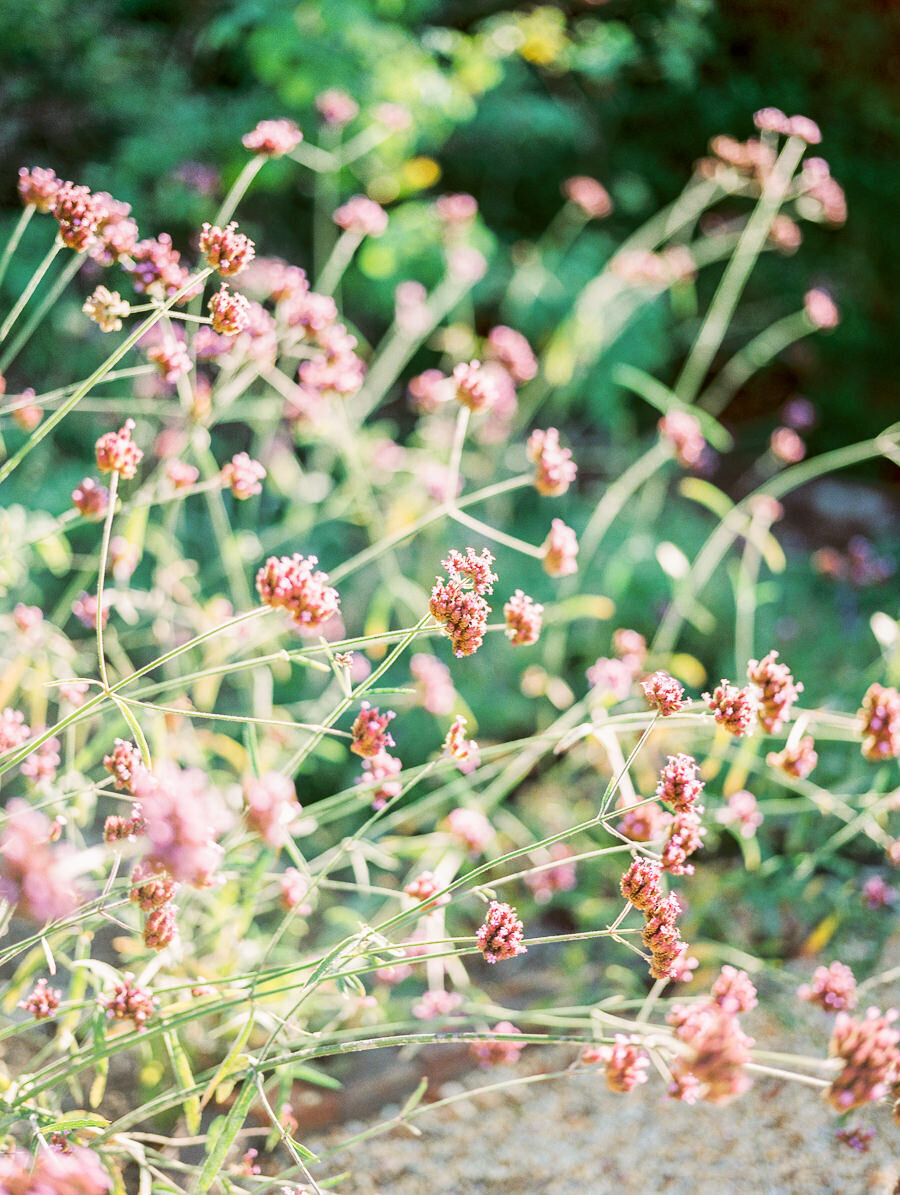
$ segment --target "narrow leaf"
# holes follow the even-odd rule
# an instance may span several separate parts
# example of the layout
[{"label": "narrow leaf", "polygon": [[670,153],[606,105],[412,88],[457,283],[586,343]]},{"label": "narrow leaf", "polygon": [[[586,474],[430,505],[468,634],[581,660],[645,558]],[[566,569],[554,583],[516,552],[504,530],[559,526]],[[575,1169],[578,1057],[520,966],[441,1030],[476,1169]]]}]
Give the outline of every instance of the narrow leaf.
[{"label": "narrow leaf", "polygon": [[206,1195],[221,1169],[225,1158],[245,1120],[256,1093],[256,1081],[254,1073],[246,1078],[239,1094],[228,1113],[220,1131],[215,1137],[191,1195]]},{"label": "narrow leaf", "polygon": [[[175,1029],[166,1029],[163,1034],[164,1039],[176,1079],[183,1090],[188,1091],[192,1089],[195,1083],[188,1058]],[[199,1134],[201,1123],[201,1110],[199,1098],[194,1094],[185,1097],[183,1104],[185,1119],[189,1134],[194,1135]]]},{"label": "narrow leaf", "polygon": [[206,1106],[215,1091],[228,1077],[237,1068],[235,1064],[238,1057],[242,1052],[253,1028],[254,1018],[251,1013],[237,1037],[231,1050],[222,1063],[206,1088],[200,1101],[201,1110]]}]

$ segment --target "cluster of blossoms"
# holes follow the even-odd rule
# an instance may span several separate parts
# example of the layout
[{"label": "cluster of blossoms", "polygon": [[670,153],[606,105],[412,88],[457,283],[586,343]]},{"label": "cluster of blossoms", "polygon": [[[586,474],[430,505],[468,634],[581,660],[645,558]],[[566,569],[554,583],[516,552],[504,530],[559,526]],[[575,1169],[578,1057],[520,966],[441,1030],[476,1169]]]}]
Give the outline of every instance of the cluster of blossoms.
[{"label": "cluster of blossoms", "polygon": [[288,776],[277,772],[268,772],[257,778],[251,778],[245,781],[244,792],[247,808],[247,825],[257,832],[269,846],[278,847],[284,844],[289,834],[289,827],[302,810],[297,798],[294,783]]},{"label": "cluster of blossoms", "polygon": [[[488,1068],[498,1065],[510,1065],[516,1062],[527,1043],[519,1043],[507,1040],[487,1039],[483,1041],[473,1042],[470,1047],[470,1052],[481,1067]],[[516,1035],[522,1032],[509,1021],[501,1021],[494,1026],[492,1030],[493,1034]]]},{"label": "cluster of blossoms", "polygon": [[247,327],[251,302],[242,294],[230,291],[227,284],[223,282],[218,292],[211,296],[208,305],[211,316],[213,330],[218,334],[234,336],[239,334]]},{"label": "cluster of blossoms", "polygon": [[491,964],[518,956],[528,952],[522,941],[524,927],[516,914],[516,910],[506,902],[491,901],[485,920],[477,932],[476,939],[478,948],[487,962]]},{"label": "cluster of blossoms", "polygon": [[147,863],[138,863],[132,871],[129,899],[146,914],[143,931],[143,940],[148,949],[161,951],[173,941],[177,933],[177,906],[173,903],[179,885],[167,872]]},{"label": "cluster of blossoms", "polygon": [[436,895],[444,886],[431,871],[424,871],[404,886],[404,893],[421,904],[424,909],[434,908],[449,901],[449,893],[437,898]]},{"label": "cluster of blossoms", "polygon": [[442,749],[446,755],[455,760],[460,771],[466,774],[476,769],[480,763],[480,759],[477,742],[466,739],[467,719],[461,715],[457,715],[450,727],[444,741]]},{"label": "cluster of blossoms", "polygon": [[0,1157],[0,1189],[13,1195],[103,1195],[114,1189],[112,1180],[93,1151],[82,1146],[67,1146],[65,1150],[44,1147],[35,1156],[24,1150],[16,1149]]},{"label": "cluster of blossoms", "polygon": [[115,788],[120,791],[126,791],[134,795],[134,782],[136,777],[145,770],[140,752],[136,745],[128,741],[117,738],[114,742],[113,752],[103,757],[103,765],[105,769],[114,779]]},{"label": "cluster of blossoms", "polygon": [[504,605],[504,616],[506,624],[505,634],[513,646],[527,646],[536,643],[540,634],[542,622],[543,606],[535,602],[521,590],[517,589],[514,594]]},{"label": "cluster of blossoms", "polygon": [[261,156],[275,158],[283,156],[291,152],[302,140],[302,132],[294,122],[288,119],[261,120],[253,130],[242,137],[244,147]]},{"label": "cluster of blossoms", "polygon": [[720,824],[728,826],[740,826],[740,836],[744,838],[752,838],[763,821],[763,815],[759,810],[755,796],[747,790],[738,790],[729,797],[726,807],[717,811],[716,819]]},{"label": "cluster of blossoms", "polygon": [[206,258],[208,265],[214,268],[221,276],[228,277],[240,273],[255,257],[255,245],[246,235],[237,232],[237,222],[233,221],[224,228],[205,222],[202,226],[199,242],[199,248]]},{"label": "cluster of blossoms", "polygon": [[648,704],[652,708],[657,709],[661,716],[668,716],[680,711],[684,705],[684,687],[670,675],[664,671],[656,671],[640,683]]},{"label": "cluster of blossoms", "polygon": [[26,724],[24,714],[20,711],[7,707],[0,712],[0,753],[12,750],[20,746],[28,740],[32,734],[31,728]]},{"label": "cluster of blossoms", "polygon": [[735,737],[742,737],[751,733],[757,714],[757,703],[753,693],[749,688],[741,688],[731,684],[724,678],[711,694],[705,692],[702,696],[708,707],[714,714],[716,722],[723,726]]},{"label": "cluster of blossoms", "polygon": [[544,431],[537,429],[531,433],[527,443],[527,457],[536,466],[535,487],[542,496],[559,496],[566,492],[576,476],[577,470],[570,450],[562,448],[559,442],[559,434],[556,428],[551,427]]},{"label": "cluster of blossoms", "polygon": [[82,310],[105,333],[119,331],[123,326],[122,321],[129,316],[131,308],[129,302],[122,299],[118,291],[111,291],[104,286],[98,285],[82,306]]},{"label": "cluster of blossoms", "polygon": [[325,123],[336,128],[341,128],[350,123],[359,114],[359,106],[351,96],[339,88],[329,88],[315,96],[315,107]]},{"label": "cluster of blossoms", "polygon": [[147,842],[145,861],[150,867],[165,871],[176,880],[197,888],[207,887],[211,884],[224,852],[216,838],[231,825],[232,818],[218,794],[208,788],[205,774],[198,769],[183,770],[171,763],[159,768],[155,774],[144,772],[137,777],[134,784],[135,794],[142,804]]},{"label": "cluster of blossoms", "polygon": [[696,417],[685,411],[676,408],[671,410],[658,421],[658,429],[662,437],[669,442],[678,461],[684,468],[696,468],[700,463],[706,448],[706,442],[699,422]]},{"label": "cluster of blossoms", "polygon": [[862,752],[865,758],[873,762],[881,762],[888,758],[900,756],[900,691],[876,683],[871,685],[864,696],[858,716],[861,724]]},{"label": "cluster of blossoms", "polygon": [[257,573],[256,587],[263,604],[274,609],[286,609],[301,633],[311,633],[317,630],[339,611],[339,596],[336,590],[328,585],[328,575],[315,568],[319,560],[314,556],[305,557],[296,553],[292,556],[270,557]]},{"label": "cluster of blossoms", "polygon": [[896,563],[888,556],[877,556],[869,539],[863,536],[853,536],[849,542],[845,553],[833,547],[825,547],[813,553],[811,560],[814,569],[823,575],[847,581],[854,586],[863,587],[880,584],[896,572]]},{"label": "cluster of blossoms", "polygon": [[845,1113],[872,1101],[883,1098],[900,1076],[900,1031],[891,1027],[898,1014],[893,1008],[883,1014],[876,1008],[870,1007],[862,1020],[853,1019],[847,1012],[838,1012],[829,1046],[829,1054],[843,1062],[843,1068],[827,1089],[826,1099],[837,1112]]},{"label": "cluster of blossoms", "polygon": [[228,485],[236,499],[243,501],[262,492],[261,482],[267,476],[265,467],[258,461],[251,458],[245,451],[237,454],[223,466],[221,475],[223,484]]},{"label": "cluster of blossoms", "polygon": [[14,798],[6,805],[7,823],[0,838],[0,897],[17,906],[18,913],[39,925],[68,916],[79,906],[81,894],[77,891],[75,881],[83,866],[77,851],[67,844],[58,843],[60,826],[19,798]]},{"label": "cluster of blossoms", "polygon": [[473,360],[467,363],[462,362],[455,366],[451,376],[455,398],[472,412],[480,411],[491,407],[497,399],[497,386],[492,373],[485,369],[479,360]]},{"label": "cluster of blossoms", "polygon": [[360,711],[351,728],[352,740],[350,750],[364,758],[372,758],[396,745],[387,728],[396,715],[395,711],[390,710],[382,715],[377,707],[373,707],[366,701],[362,701]]},{"label": "cluster of blossoms", "polygon": [[578,551],[578,542],[574,530],[557,518],[552,521],[550,531],[542,547],[542,562],[544,570],[550,577],[563,577],[577,572],[576,558]]},{"label": "cluster of blossoms", "polygon": [[762,727],[770,734],[777,734],[786,722],[790,720],[792,707],[803,690],[803,685],[795,683],[787,664],[777,663],[778,651],[771,650],[761,661],[749,660],[747,671],[748,681],[757,688],[757,716]]},{"label": "cluster of blossoms", "polygon": [[646,1072],[650,1064],[649,1058],[641,1046],[638,1038],[616,1033],[612,1046],[588,1046],[581,1052],[580,1061],[586,1064],[602,1062],[605,1066],[605,1078],[608,1090],[616,1093],[627,1094],[648,1079]]},{"label": "cluster of blossoms", "polygon": [[376,783],[372,796],[372,807],[377,810],[381,809],[391,800],[399,796],[402,790],[402,783],[394,778],[402,771],[402,761],[385,750],[381,750],[373,757],[364,759],[362,767],[363,773],[355,783],[368,786]]},{"label": "cluster of blossoms", "polygon": [[769,765],[782,771],[787,775],[802,779],[809,775],[818,761],[818,755],[814,748],[814,739],[810,736],[803,736],[795,743],[788,743],[779,753],[771,752],[767,754],[766,760]]},{"label": "cluster of blossoms", "polygon": [[88,518],[95,519],[101,518],[105,515],[109,501],[109,490],[104,486],[94,479],[89,477],[84,479],[72,492],[72,498],[73,506],[83,515]]},{"label": "cluster of blossoms", "polygon": [[751,1084],[744,1068],[750,1057],[750,1049],[754,1043],[742,1030],[738,1021],[738,1014],[753,1008],[756,1003],[756,990],[745,973],[726,966],[713,986],[710,1000],[689,1006],[675,1006],[667,1017],[677,1039],[687,1047],[684,1053],[678,1053],[672,1067],[673,1079],[670,1094],[690,1104],[700,1099],[721,1105],[746,1091]]},{"label": "cluster of blossoms", "polygon": [[159,342],[146,348],[146,357],[155,364],[160,376],[167,384],[172,385],[189,373],[192,365],[190,354],[179,334],[164,336]]},{"label": "cluster of blossoms", "polygon": [[335,223],[346,232],[350,232],[361,238],[366,236],[375,237],[381,236],[388,227],[388,215],[379,204],[363,195],[358,195],[353,197],[335,211],[332,217]]},{"label": "cluster of blossoms", "polygon": [[491,609],[483,595],[492,593],[497,576],[489,568],[495,558],[487,548],[477,555],[472,548],[468,548],[465,556],[453,549],[442,563],[449,577],[447,581],[437,578],[431,594],[429,609],[433,617],[439,622],[450,639],[454,654],[460,658],[474,653],[481,644]]},{"label": "cluster of blossoms", "polygon": [[118,432],[111,432],[101,435],[96,442],[95,451],[97,467],[102,472],[117,473],[122,480],[130,480],[136,475],[138,466],[144,454],[132,439],[132,432],[136,426],[134,420],[129,418]]},{"label": "cluster of blossoms", "polygon": [[146,1023],[153,1015],[160,1002],[149,990],[134,983],[134,974],[125,972],[124,978],[116,982],[113,994],[98,997],[98,1004],[105,1009],[109,1018],[119,1020],[130,1019],[138,1030],[143,1029]]},{"label": "cluster of blossoms", "polygon": [[450,833],[456,838],[473,854],[478,854],[485,850],[493,837],[494,833],[492,826],[484,814],[477,810],[460,807],[450,812],[447,820]]},{"label": "cluster of blossoms", "polygon": [[425,653],[415,653],[410,660],[410,672],[417,683],[418,698],[426,711],[439,716],[448,714],[452,712],[456,697],[450,671],[446,664],[435,657]]},{"label": "cluster of blossoms", "polygon": [[[130,274],[135,292],[163,300],[171,299],[188,285],[190,278],[189,270],[181,264],[181,255],[173,246],[171,237],[166,233],[162,233],[156,238],[148,238],[137,243],[132,250],[129,258],[124,264],[125,271]],[[197,288],[189,288],[182,296],[180,302],[185,303],[197,293]]]},{"label": "cluster of blossoms", "polygon": [[463,997],[458,993],[452,993],[442,989],[431,989],[424,992],[419,1003],[415,1004],[412,1009],[413,1016],[421,1020],[431,1020],[452,1015],[463,1003]]},{"label": "cluster of blossoms", "polygon": [[657,862],[644,858],[635,858],[621,880],[620,891],[627,900],[644,914],[646,924],[641,938],[652,954],[650,972],[654,978],[677,979],[684,972],[687,948],[681,937],[676,921],[682,907],[675,894],[663,895],[660,883],[662,868]]},{"label": "cluster of blossoms", "polygon": [[[21,765],[21,773],[38,785],[45,785],[50,784],[55,780],[57,769],[61,761],[61,744],[58,738],[54,736],[44,740],[36,750],[27,756]],[[40,727],[36,733],[43,733]]]},{"label": "cluster of blossoms", "polygon": [[858,1001],[856,980],[851,969],[837,960],[826,966],[818,966],[813,975],[812,983],[802,985],[796,990],[799,998],[819,1005],[828,1012],[834,1012],[853,1009]]},{"label": "cluster of blossoms", "polygon": [[57,989],[51,989],[47,978],[40,978],[27,998],[16,1005],[37,1019],[44,1019],[54,1015],[59,1006],[62,992]]}]

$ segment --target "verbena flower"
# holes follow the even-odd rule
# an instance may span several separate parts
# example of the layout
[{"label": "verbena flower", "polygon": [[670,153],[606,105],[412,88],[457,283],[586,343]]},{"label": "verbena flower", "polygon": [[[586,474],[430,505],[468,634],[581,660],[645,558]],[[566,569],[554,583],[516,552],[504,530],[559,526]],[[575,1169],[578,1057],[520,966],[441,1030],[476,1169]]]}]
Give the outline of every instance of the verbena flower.
[{"label": "verbena flower", "polygon": [[99,285],[83,304],[82,311],[105,332],[119,331],[123,326],[122,321],[130,315],[130,304],[122,299],[118,291],[109,291],[105,286]]},{"label": "verbena flower", "polygon": [[198,769],[182,769],[173,764],[164,764],[153,774],[145,772],[136,777],[134,784],[135,794],[141,801],[146,825],[147,846],[145,860],[153,868],[164,870],[175,879],[196,888],[207,887],[212,883],[224,853],[217,839],[234,821],[220,795],[208,787],[205,774]]},{"label": "verbena flower", "polygon": [[380,237],[388,227],[388,216],[384,209],[376,202],[363,195],[356,195],[334,211],[332,218],[337,225],[346,231],[353,232],[359,236]]},{"label": "verbena flower", "polygon": [[751,838],[762,823],[764,818],[758,807],[755,796],[747,790],[740,790],[729,796],[726,807],[718,810],[716,814],[716,819],[720,824],[728,826],[740,825],[740,837]]},{"label": "verbena flower", "polygon": [[175,337],[167,337],[156,344],[146,349],[147,358],[155,364],[160,375],[168,384],[173,384],[190,372],[193,364],[186,346],[183,342]]},{"label": "verbena flower", "polygon": [[335,88],[330,88],[318,94],[315,98],[315,106],[325,123],[337,128],[341,128],[348,124],[358,115],[359,107],[355,100],[345,91]]},{"label": "verbena flower", "polygon": [[96,442],[95,451],[97,466],[101,472],[116,472],[124,480],[132,479],[136,475],[138,466],[143,456],[143,451],[132,441],[132,432],[136,426],[134,420],[129,418],[118,432],[110,432],[100,436]]},{"label": "verbena flower", "polygon": [[818,755],[814,748],[814,739],[810,736],[803,736],[799,741],[791,745],[786,745],[779,753],[771,752],[766,755],[766,762],[771,766],[777,768],[786,774],[801,779],[809,775],[817,763]]},{"label": "verbena flower", "polygon": [[684,689],[682,685],[665,671],[660,670],[655,672],[640,683],[646,699],[649,706],[658,710],[662,716],[669,716],[680,711],[684,705]]},{"label": "verbena flower", "polygon": [[54,842],[58,828],[41,812],[30,807],[24,800],[14,798],[7,803],[7,822],[0,838],[0,896],[16,906],[18,914],[40,925],[70,916],[79,905],[81,897],[76,885],[76,879],[85,865],[74,847]]},{"label": "verbena flower", "polygon": [[840,1073],[832,1082],[826,1093],[827,1100],[836,1111],[844,1113],[885,1096],[900,1073],[900,1052],[897,1048],[900,1032],[890,1027],[898,1013],[892,1008],[882,1015],[877,1008],[870,1007],[862,1020],[853,1019],[847,1012],[840,1012],[837,1017],[829,1046],[829,1056],[840,1058],[844,1064]]},{"label": "verbena flower", "polygon": [[240,273],[255,257],[255,245],[246,235],[237,232],[237,222],[232,221],[224,229],[204,222],[199,240],[199,248],[209,264],[222,276],[231,276]]},{"label": "verbena flower", "polygon": [[46,213],[52,211],[59,190],[63,184],[52,169],[35,167],[30,170],[22,166],[18,173],[18,192],[23,205],[35,207],[39,212]]},{"label": "verbena flower", "polygon": [[145,771],[141,754],[136,745],[128,741],[117,738],[114,742],[113,752],[103,757],[103,765],[107,772],[113,776],[116,789],[134,793],[134,783],[136,776]]},{"label": "verbena flower", "polygon": [[446,893],[439,897],[435,896],[444,886],[432,872],[425,870],[404,886],[404,893],[421,904],[424,909],[430,909],[447,903],[451,897]]},{"label": "verbena flower", "polygon": [[570,450],[562,448],[559,442],[559,434],[557,428],[551,427],[545,431],[537,429],[532,432],[528,440],[526,450],[528,459],[536,465],[535,487],[542,496],[559,496],[566,492],[576,476],[577,470]]},{"label": "verbena flower", "polygon": [[37,1019],[44,1019],[54,1015],[59,1006],[62,993],[57,989],[49,989],[49,981],[45,978],[40,978],[27,998],[17,1003],[17,1007],[28,1012]]},{"label": "verbena flower", "polygon": [[218,292],[209,299],[208,306],[212,320],[212,328],[216,333],[233,336],[243,331],[247,327],[250,302],[243,294],[231,291],[223,281]]},{"label": "verbena flower", "polygon": [[711,694],[705,692],[702,696],[708,707],[714,714],[716,722],[723,726],[735,737],[741,737],[751,733],[756,716],[757,704],[752,692],[746,688],[742,689],[723,679]]},{"label": "verbena flower", "polygon": [[688,857],[701,848],[706,831],[701,822],[697,806],[693,809],[676,813],[670,824],[668,834],[661,852],[663,870],[676,875],[691,875],[694,871],[694,865],[687,862]]},{"label": "verbena flower", "polygon": [[138,863],[132,871],[130,881],[132,885],[129,894],[129,901],[137,904],[143,912],[149,912],[161,908],[173,901],[180,886],[175,879],[164,870],[157,870],[145,863]]},{"label": "verbena flower", "polygon": [[597,1052],[605,1064],[605,1076],[607,1088],[612,1092],[625,1094],[631,1092],[634,1088],[647,1081],[648,1076],[646,1072],[650,1064],[649,1058],[640,1045],[639,1039],[622,1034],[615,1034],[614,1045],[601,1047]]},{"label": "verbena flower", "polygon": [[[33,752],[24,759],[21,765],[22,774],[32,780],[35,784],[42,785],[51,784],[56,777],[57,769],[61,761],[61,741],[54,736],[47,739]],[[35,735],[43,733],[44,727],[36,728]]]},{"label": "verbena flower", "polygon": [[785,723],[790,720],[792,708],[804,686],[795,682],[787,665],[777,662],[778,652],[772,650],[760,661],[753,659],[748,662],[747,673],[748,681],[758,689],[757,717],[767,733],[777,734]]},{"label": "verbena flower", "polygon": [[418,697],[426,711],[439,716],[449,714],[453,709],[456,696],[449,668],[437,657],[422,653],[415,653],[410,660],[410,672],[416,681]]},{"label": "verbena flower", "polygon": [[298,800],[293,780],[282,773],[271,771],[260,776],[247,779],[244,784],[244,795],[247,806],[247,825],[259,834],[267,844],[278,848],[289,838],[289,826],[303,810]]},{"label": "verbena flower", "polygon": [[319,560],[314,556],[305,557],[296,553],[292,556],[270,557],[257,573],[256,587],[263,604],[275,609],[286,609],[302,634],[309,634],[316,631],[339,611],[340,601],[337,591],[327,584],[327,574],[315,568]]},{"label": "verbena flower", "polygon": [[0,1158],[0,1189],[12,1195],[105,1195],[113,1189],[113,1183],[96,1154],[88,1148],[72,1145],[64,1153],[52,1148],[42,1148],[35,1156],[25,1150],[15,1149]]},{"label": "verbena flower", "polygon": [[[133,248],[129,257],[122,266],[131,276],[135,292],[163,300],[170,299],[185,286],[190,276],[189,272],[180,262],[180,253],[174,249],[171,238],[168,233],[161,233],[158,237],[140,241]],[[180,302],[186,303],[197,290],[185,292]]]},{"label": "verbena flower", "polygon": [[571,848],[565,843],[558,842],[551,845],[548,851],[549,857],[554,860],[554,865],[525,873],[523,880],[532,893],[537,903],[542,904],[548,903],[556,893],[570,891],[575,888],[577,879],[575,864],[569,861],[573,853]]},{"label": "verbena flower", "polygon": [[502,366],[516,386],[523,384],[536,376],[538,369],[537,360],[526,338],[520,333],[504,325],[498,325],[491,329],[485,342],[484,353],[486,358]]},{"label": "verbena flower", "polygon": [[266,470],[260,462],[251,458],[245,451],[237,454],[223,466],[221,475],[223,483],[230,488],[235,498],[243,501],[263,492],[261,482],[267,475]]},{"label": "verbena flower", "polygon": [[856,981],[851,968],[836,960],[827,966],[818,966],[814,972],[812,983],[802,985],[796,990],[799,998],[819,1005],[828,1012],[854,1009],[858,1002]]},{"label": "verbena flower", "polygon": [[573,574],[577,571],[576,557],[578,552],[578,544],[575,532],[559,519],[553,519],[551,529],[542,547],[543,554],[542,563],[545,572],[552,577],[561,577]]},{"label": "verbena flower", "polygon": [[85,251],[95,242],[102,213],[102,205],[87,187],[67,181],[61,184],[56,193],[51,211],[58,223],[60,240],[69,248],[80,253]]},{"label": "verbena flower", "polygon": [[421,1020],[430,1020],[451,1015],[463,1004],[463,997],[458,993],[447,992],[443,989],[434,989],[424,992],[419,1002],[413,1006],[412,1011],[413,1016]]},{"label": "verbena flower", "polygon": [[721,968],[719,976],[712,986],[711,993],[716,1002],[727,1011],[738,1013],[752,1010],[758,1003],[756,989],[746,972],[726,964]]},{"label": "verbena flower", "polygon": [[363,774],[356,783],[370,785],[373,781],[378,783],[372,794],[372,805],[376,810],[381,809],[391,800],[397,797],[403,789],[400,781],[392,779],[402,771],[402,760],[389,754],[385,749],[374,756],[363,760]]},{"label": "verbena flower", "polygon": [[866,759],[876,763],[900,755],[900,692],[895,688],[872,683],[864,696],[858,716],[862,738],[862,753]]},{"label": "verbena flower", "polygon": [[484,368],[478,360],[473,360],[467,363],[461,363],[455,366],[451,378],[455,396],[460,403],[474,412],[484,410],[492,405],[497,395],[497,387],[489,372]]},{"label": "verbena flower", "polygon": [[514,594],[504,605],[504,616],[506,623],[506,635],[513,646],[526,646],[535,644],[539,637],[542,623],[543,605],[536,603],[521,590],[517,589]]},{"label": "verbena flower", "polygon": [[705,786],[704,782],[699,778],[699,767],[694,757],[683,753],[667,757],[667,762],[660,774],[655,794],[657,799],[665,801],[677,812],[688,812],[699,808],[701,813],[703,807],[698,805],[698,799]]},{"label": "verbena flower", "polygon": [[387,727],[396,716],[395,711],[390,710],[382,715],[377,707],[373,707],[365,700],[361,704],[361,709],[351,729],[352,740],[350,748],[354,753],[365,758],[370,758],[396,745]]},{"label": "verbena flower", "polygon": [[456,761],[460,771],[466,774],[478,767],[480,763],[480,757],[478,753],[478,744],[471,740],[467,740],[465,736],[467,720],[464,716],[458,715],[454,720],[449,729],[443,744],[443,752]]},{"label": "verbena flower", "polygon": [[301,131],[293,121],[288,119],[261,120],[253,130],[242,137],[244,147],[262,156],[276,158],[289,153],[299,144],[303,136]]},{"label": "verbena flower", "polygon": [[484,814],[477,810],[460,807],[451,811],[447,819],[450,832],[456,838],[473,854],[482,853],[494,836],[493,828]]},{"label": "verbena flower", "polygon": [[[527,1043],[487,1039],[470,1044],[470,1052],[482,1068],[489,1068],[496,1065],[509,1065],[515,1063]],[[520,1030],[508,1021],[501,1021],[493,1027],[492,1033],[505,1035],[520,1034]]]},{"label": "verbena flower", "polygon": [[134,983],[134,974],[126,972],[122,980],[116,981],[113,994],[98,997],[98,1004],[105,1009],[109,1018],[119,1020],[130,1019],[138,1030],[142,1030],[159,1005],[159,1001],[150,990]]},{"label": "verbena flower", "polygon": [[0,712],[0,753],[10,751],[20,746],[30,738],[32,734],[31,728],[26,724],[24,713],[8,706]]},{"label": "verbena flower", "polygon": [[[741,1030],[736,1014],[715,1000],[686,1008],[677,1005],[666,1019],[675,1026],[675,1036],[689,1048],[687,1055],[677,1055],[672,1068],[676,1083],[688,1074],[697,1085],[691,1094],[710,1103],[722,1104],[743,1093],[749,1088],[751,1081],[744,1068],[750,1057],[750,1049],[755,1042]],[[677,1086],[674,1094],[680,1094]]]}]

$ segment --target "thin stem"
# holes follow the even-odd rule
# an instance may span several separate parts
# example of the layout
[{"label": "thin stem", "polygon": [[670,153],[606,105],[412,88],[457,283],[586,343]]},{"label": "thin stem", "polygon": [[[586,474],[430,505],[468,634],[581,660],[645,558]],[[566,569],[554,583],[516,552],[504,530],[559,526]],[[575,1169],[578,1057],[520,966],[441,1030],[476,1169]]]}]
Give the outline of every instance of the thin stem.
[{"label": "thin stem", "polygon": [[213,221],[214,225],[224,226],[231,218],[239,203],[266,160],[264,155],[254,155],[245,165],[231,187]]},{"label": "thin stem", "polygon": [[0,258],[0,285],[5,277],[9,263],[31,218],[36,210],[35,205],[29,204],[23,209]]},{"label": "thin stem", "polygon": [[103,643],[104,615],[104,587],[113,519],[114,521],[119,475],[115,470],[111,476],[108,505],[104,525],[99,565],[97,592],[97,605],[95,622],[100,676],[104,690],[110,689]]},{"label": "thin stem", "polygon": [[804,311],[792,313],[775,322],[748,343],[729,360],[697,400],[697,406],[715,415],[720,414],[744,383],[756,372],[786,348],[816,330]]},{"label": "thin stem", "polygon": [[540,561],[544,555],[543,549],[527,543],[517,538],[506,534],[461,511],[451,509],[448,513],[450,518],[487,538],[511,548]]},{"label": "thin stem", "polygon": [[20,352],[42,320],[86,260],[82,254],[75,254],[59,275],[50,289],[14,339],[6,348],[0,359],[0,374],[4,371]]},{"label": "thin stem", "polygon": [[471,412],[469,407],[461,405],[455,425],[454,436],[449,462],[447,483],[445,490],[445,501],[452,504],[456,498],[463,450]]},{"label": "thin stem", "polygon": [[356,251],[363,239],[363,234],[350,230],[345,230],[335,243],[327,260],[324,265],[315,285],[316,292],[328,296],[333,294]]},{"label": "thin stem", "polygon": [[11,310],[0,327],[0,341],[4,340],[31,296],[43,278],[56,256],[64,247],[63,242],[57,237]]}]

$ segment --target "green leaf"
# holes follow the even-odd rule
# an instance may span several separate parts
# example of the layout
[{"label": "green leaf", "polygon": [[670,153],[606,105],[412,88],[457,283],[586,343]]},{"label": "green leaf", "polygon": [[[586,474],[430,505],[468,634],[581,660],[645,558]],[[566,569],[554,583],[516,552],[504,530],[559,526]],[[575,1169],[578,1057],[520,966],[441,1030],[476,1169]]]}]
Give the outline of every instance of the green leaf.
[{"label": "green leaf", "polygon": [[424,1096],[428,1086],[428,1080],[427,1076],[423,1076],[416,1088],[408,1098],[403,1107],[400,1114],[400,1119],[404,1118],[416,1108]]},{"label": "green leaf", "polygon": [[201,1109],[206,1106],[216,1089],[228,1078],[231,1073],[239,1068],[237,1061],[245,1046],[254,1025],[254,1018],[252,1014],[247,1018],[230,1051],[207,1086],[200,1101]]},{"label": "green leaf", "polygon": [[[195,1082],[187,1055],[175,1030],[165,1029],[163,1036],[176,1079],[183,1090],[188,1091],[193,1089]],[[201,1122],[201,1112],[200,1101],[196,1094],[185,1096],[183,1104],[186,1125],[190,1135],[196,1135],[200,1132]]]},{"label": "green leaf", "polygon": [[256,1073],[251,1073],[246,1078],[239,1094],[225,1118],[221,1129],[213,1138],[212,1148],[208,1150],[206,1159],[191,1195],[206,1195],[221,1169],[225,1158],[245,1120],[251,1104],[256,1094]]},{"label": "green leaf", "polygon": [[152,761],[148,744],[143,732],[133,713],[124,702],[112,695],[113,700],[122,716],[129,726],[139,747],[144,765],[148,770],[152,770]]},{"label": "green leaf", "polygon": [[111,1122],[99,1114],[91,1113],[81,1110],[77,1110],[66,1114],[59,1118],[48,1123],[43,1123],[41,1127],[42,1133],[65,1132],[89,1128],[106,1129]]}]

